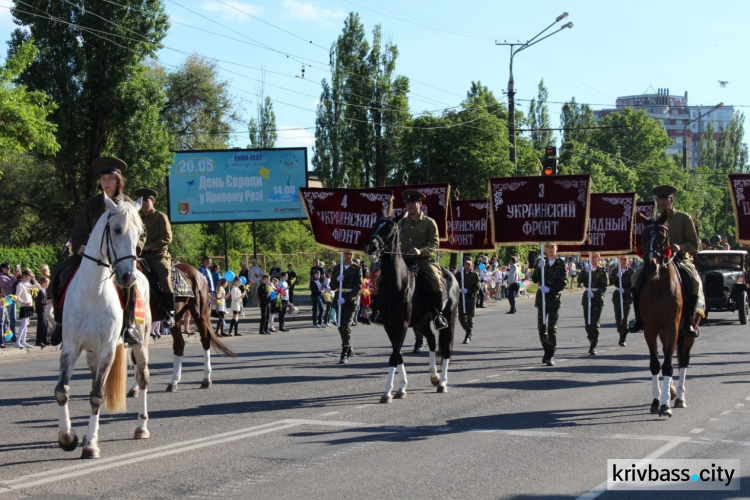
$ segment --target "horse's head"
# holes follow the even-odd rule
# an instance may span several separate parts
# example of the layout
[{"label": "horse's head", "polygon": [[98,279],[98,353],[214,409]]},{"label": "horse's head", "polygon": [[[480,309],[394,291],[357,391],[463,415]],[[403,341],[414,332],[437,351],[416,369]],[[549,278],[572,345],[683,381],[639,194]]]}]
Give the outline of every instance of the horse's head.
[{"label": "horse's head", "polygon": [[366,241],[363,250],[374,261],[378,260],[381,254],[392,246],[397,237],[397,224],[400,217],[395,218],[389,215],[384,208],[379,220],[376,223],[373,231]]},{"label": "horse's head", "polygon": [[117,284],[123,287],[129,287],[135,281],[136,261],[136,250],[137,244],[144,230],[143,224],[138,214],[143,199],[139,198],[135,204],[124,200],[116,205],[105,193],[104,197],[107,213],[104,214],[107,218],[104,239],[106,250],[100,249],[107,254],[103,255],[110,264],[114,273]]},{"label": "horse's head", "polygon": [[665,225],[667,218],[667,214],[665,210],[659,217],[653,217],[644,221],[644,227],[641,240],[641,250],[644,261],[644,270],[648,276],[654,276],[658,274],[658,267],[666,264],[672,256],[672,252],[668,234],[668,226]]}]

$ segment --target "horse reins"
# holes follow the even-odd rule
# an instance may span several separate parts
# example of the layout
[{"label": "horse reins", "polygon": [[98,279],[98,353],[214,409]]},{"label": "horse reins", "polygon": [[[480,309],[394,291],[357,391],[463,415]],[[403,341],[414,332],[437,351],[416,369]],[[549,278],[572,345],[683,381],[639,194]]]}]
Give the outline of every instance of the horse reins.
[{"label": "horse reins", "polygon": [[[139,260],[136,255],[128,255],[118,258],[114,245],[111,245],[112,238],[109,220],[112,215],[111,212],[107,218],[107,223],[104,230],[100,244],[100,254],[104,245],[106,244],[106,253],[107,257],[111,262],[108,263],[90,256],[84,252],[81,256],[95,262],[99,266],[108,268],[114,275],[114,266],[120,262],[129,259]],[[110,257],[110,250],[112,255]],[[114,256],[114,262],[112,259]]]},{"label": "horse reins", "polygon": [[[655,229],[664,230],[666,235],[666,244],[665,248],[670,247],[668,229],[667,225],[658,224],[647,226],[646,230],[647,229],[651,229],[651,235],[649,239],[649,250],[663,258],[665,252],[656,250],[653,248],[655,240]],[[664,267],[668,266],[675,258],[674,252],[667,260],[662,262],[660,265]]]}]

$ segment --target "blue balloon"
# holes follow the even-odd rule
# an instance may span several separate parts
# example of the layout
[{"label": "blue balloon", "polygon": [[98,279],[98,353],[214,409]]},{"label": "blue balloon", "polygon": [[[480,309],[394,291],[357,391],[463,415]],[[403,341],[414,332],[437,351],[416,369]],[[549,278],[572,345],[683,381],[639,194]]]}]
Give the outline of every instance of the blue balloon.
[{"label": "blue balloon", "polygon": [[229,270],[225,273],[224,277],[228,282],[232,282],[233,281],[235,277],[235,273],[233,271]]},{"label": "blue balloon", "polygon": [[277,293],[276,291],[272,291],[270,294],[270,300],[275,300],[277,295]]},{"label": "blue balloon", "polygon": [[247,280],[245,276],[240,276],[240,279],[241,283],[243,286],[247,284]]},{"label": "blue balloon", "polygon": [[485,266],[486,267],[484,263],[480,263],[478,266],[479,270],[485,270]]}]

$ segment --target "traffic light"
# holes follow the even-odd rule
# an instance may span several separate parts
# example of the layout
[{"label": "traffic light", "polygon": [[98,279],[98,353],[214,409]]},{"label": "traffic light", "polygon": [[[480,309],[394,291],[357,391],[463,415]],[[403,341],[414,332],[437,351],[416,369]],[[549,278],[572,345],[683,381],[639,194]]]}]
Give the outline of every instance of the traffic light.
[{"label": "traffic light", "polygon": [[557,163],[556,146],[548,146],[545,150],[545,155],[542,172],[542,176],[551,176],[557,174]]}]

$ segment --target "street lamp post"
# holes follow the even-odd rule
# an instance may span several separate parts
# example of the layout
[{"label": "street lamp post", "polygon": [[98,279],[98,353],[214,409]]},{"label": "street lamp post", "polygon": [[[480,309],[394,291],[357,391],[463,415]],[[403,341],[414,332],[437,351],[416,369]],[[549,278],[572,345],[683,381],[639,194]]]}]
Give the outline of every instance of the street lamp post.
[{"label": "street lamp post", "polygon": [[558,16],[555,21],[533,37],[524,43],[502,43],[496,42],[496,45],[509,46],[510,50],[509,78],[508,87],[509,116],[508,120],[509,138],[511,146],[510,151],[510,159],[517,171],[516,138],[515,115],[515,101],[514,97],[515,93],[513,74],[513,59],[516,54],[525,49],[540,42],[545,39],[567,28],[571,28],[575,25],[570,21],[557,30],[541,38],[538,38],[553,26],[562,20],[568,17],[568,13],[566,12]]},{"label": "street lamp post", "polygon": [[685,125],[683,129],[683,170],[687,171],[687,130],[692,123],[699,120],[705,116],[709,114],[718,109],[723,107],[723,102],[721,102],[704,113],[700,114],[699,116],[694,119],[688,121]]}]

